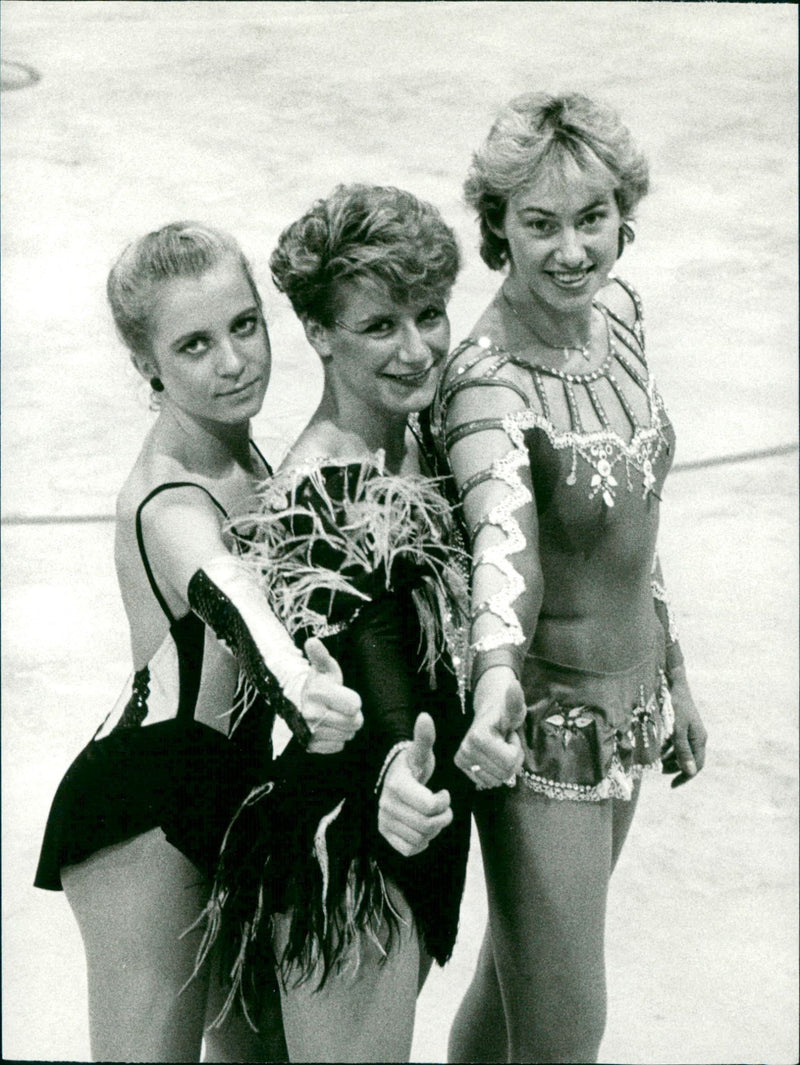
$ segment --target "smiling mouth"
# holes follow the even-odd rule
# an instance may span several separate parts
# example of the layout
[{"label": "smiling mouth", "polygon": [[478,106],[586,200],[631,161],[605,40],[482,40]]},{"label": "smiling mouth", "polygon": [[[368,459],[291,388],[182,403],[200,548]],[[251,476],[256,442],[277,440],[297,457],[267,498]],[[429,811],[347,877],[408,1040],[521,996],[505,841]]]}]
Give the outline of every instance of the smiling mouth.
[{"label": "smiling mouth", "polygon": [[580,287],[589,275],[592,267],[587,267],[579,270],[561,271],[548,271],[549,275],[554,282],[559,285],[565,287]]},{"label": "smiling mouth", "polygon": [[407,386],[414,386],[423,383],[430,374],[435,365],[431,364],[422,371],[412,374],[394,374],[384,373],[382,376]]}]

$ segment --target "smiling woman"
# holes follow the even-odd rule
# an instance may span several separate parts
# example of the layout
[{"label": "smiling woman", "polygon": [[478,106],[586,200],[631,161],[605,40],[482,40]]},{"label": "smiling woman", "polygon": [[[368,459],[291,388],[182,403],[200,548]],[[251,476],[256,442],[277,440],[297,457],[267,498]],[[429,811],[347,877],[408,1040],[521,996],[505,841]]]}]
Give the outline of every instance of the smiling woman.
[{"label": "smiling woman", "polygon": [[290,744],[280,761],[283,770],[275,788],[245,804],[230,829],[210,909],[209,935],[218,933],[244,996],[261,986],[265,957],[278,956],[285,1033],[291,1061],[402,1061],[410,1054],[417,993],[433,958],[444,964],[454,946],[469,836],[469,784],[452,762],[463,731],[456,634],[465,596],[450,509],[424,470],[408,417],[430,404],[450,338],[446,306],[460,262],[455,238],[436,210],[400,189],[358,186],[341,187],[285,230],[270,261],[276,285],[287,293],[324,368],[325,386],[319,406],[272,482],[264,488],[258,510],[243,514],[251,560],[276,612],[300,642],[310,634],[325,638],[363,702],[365,727],[341,754],[321,763]]},{"label": "smiling woman", "polygon": [[433,436],[472,550],[473,719],[456,762],[482,792],[475,804],[489,895],[489,920],[475,976],[451,1032],[450,1061],[596,1061],[605,1023],[604,926],[609,880],[630,826],[644,771],[662,768],[683,785],[704,767],[705,731],[689,690],[656,552],[661,493],[674,456],[675,436],[646,360],[640,299],[628,284],[609,275],[632,233],[629,219],[647,188],[647,164],[614,111],[577,93],[556,96],[538,93],[517,98],[503,109],[474,159],[464,192],[480,218],[483,259],[493,269],[509,268],[498,293],[445,365],[431,420]]}]

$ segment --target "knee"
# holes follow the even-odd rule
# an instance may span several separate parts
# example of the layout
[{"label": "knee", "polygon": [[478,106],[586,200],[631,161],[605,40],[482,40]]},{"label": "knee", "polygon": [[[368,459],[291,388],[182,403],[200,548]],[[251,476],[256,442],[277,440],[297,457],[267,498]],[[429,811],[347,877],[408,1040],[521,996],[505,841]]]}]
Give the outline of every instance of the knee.
[{"label": "knee", "polygon": [[509,1017],[510,1060],[534,1062],[596,1062],[606,1023],[606,993],[604,983],[577,980],[569,986],[570,982],[540,988],[535,1003],[528,1004],[531,1008],[515,1011],[516,1017]]}]

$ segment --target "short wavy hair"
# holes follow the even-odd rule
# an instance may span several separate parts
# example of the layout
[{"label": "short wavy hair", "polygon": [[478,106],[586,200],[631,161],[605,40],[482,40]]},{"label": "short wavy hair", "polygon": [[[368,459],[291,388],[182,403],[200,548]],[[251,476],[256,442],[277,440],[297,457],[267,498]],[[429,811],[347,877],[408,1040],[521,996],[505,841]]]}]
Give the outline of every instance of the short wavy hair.
[{"label": "short wavy hair", "polygon": [[262,306],[249,263],[235,239],[227,233],[194,221],[180,221],[169,224],[134,241],[127,246],[113,266],[107,280],[107,296],[119,337],[134,356],[152,358],[151,334],[155,289],[164,282],[178,278],[197,277],[231,257],[241,265],[260,311]]},{"label": "short wavy hair", "polygon": [[550,164],[560,168],[571,158],[582,170],[596,168],[599,161],[616,179],[615,197],[623,222],[620,238],[620,255],[626,241],[633,240],[633,231],[629,224],[636,207],[649,189],[649,165],[614,110],[579,93],[556,95],[529,93],[513,99],[499,113],[483,145],[475,154],[463,189],[466,201],[478,214],[481,236],[480,255],[491,269],[501,269],[509,260],[508,242],[495,231],[503,224],[507,203],[512,194],[535,178],[540,167]]},{"label": "short wavy hair", "polygon": [[269,262],[274,283],[289,299],[296,314],[330,328],[335,321],[338,287],[345,281],[367,278],[384,284],[394,299],[404,304],[432,291],[447,298],[460,268],[460,254],[455,235],[435,207],[398,188],[360,184],[340,185],[326,198],[317,200],[310,209],[283,231]]}]

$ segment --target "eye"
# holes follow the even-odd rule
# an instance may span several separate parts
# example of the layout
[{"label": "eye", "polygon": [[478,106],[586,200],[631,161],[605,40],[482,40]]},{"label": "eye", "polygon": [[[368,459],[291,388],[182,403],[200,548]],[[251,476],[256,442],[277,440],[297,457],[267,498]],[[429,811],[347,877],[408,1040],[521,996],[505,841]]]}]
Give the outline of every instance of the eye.
[{"label": "eye", "polygon": [[601,208],[597,210],[593,210],[584,215],[581,221],[582,225],[587,228],[593,228],[600,224],[607,216],[607,212]]},{"label": "eye", "polygon": [[445,311],[443,307],[432,305],[423,310],[419,316],[418,320],[421,325],[429,327],[437,327],[445,317]]},{"label": "eye", "polygon": [[369,323],[363,331],[367,335],[378,337],[383,337],[391,335],[394,331],[396,327],[396,323],[390,318],[382,318]]},{"label": "eye", "polygon": [[256,333],[259,323],[259,318],[256,314],[248,313],[235,320],[231,328],[231,332],[237,337],[248,338]]},{"label": "eye", "polygon": [[555,230],[555,226],[553,222],[549,220],[541,218],[536,218],[528,221],[526,225],[528,229],[532,230],[536,236],[544,236],[551,235]]},{"label": "eye", "polygon": [[209,346],[209,342],[207,337],[203,335],[196,335],[184,342],[179,349],[181,353],[189,356],[196,357],[200,356],[208,350]]}]

